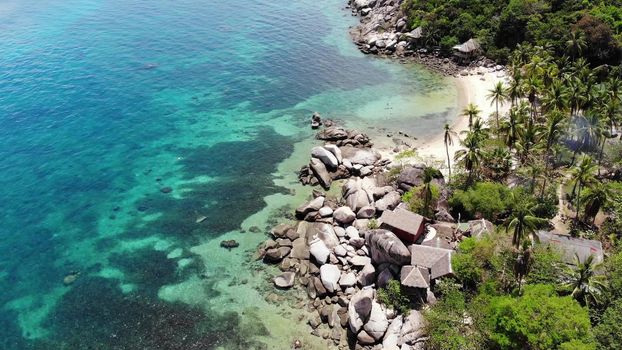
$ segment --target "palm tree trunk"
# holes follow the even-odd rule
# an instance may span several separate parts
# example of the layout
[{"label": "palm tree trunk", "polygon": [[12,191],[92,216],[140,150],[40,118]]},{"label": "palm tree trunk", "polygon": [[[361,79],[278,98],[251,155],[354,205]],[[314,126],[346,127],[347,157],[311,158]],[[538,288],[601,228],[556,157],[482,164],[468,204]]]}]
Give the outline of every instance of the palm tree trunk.
[{"label": "palm tree trunk", "polygon": [[601,174],[601,166],[602,160],[604,153],[604,149],[606,142],[606,137],[603,137],[603,141],[601,147],[599,155],[598,168],[598,176],[602,175]]},{"label": "palm tree trunk", "polygon": [[581,189],[582,186],[581,183],[579,183],[577,196],[576,205],[576,210],[575,223],[578,224],[579,222],[580,203]]},{"label": "palm tree trunk", "polygon": [[451,163],[449,154],[448,145],[449,144],[445,143],[447,157],[448,163],[448,173],[449,171],[448,178],[448,183],[452,182],[451,181]]},{"label": "palm tree trunk", "polygon": [[496,121],[497,131],[498,133],[499,125],[499,102],[497,98],[496,103]]}]

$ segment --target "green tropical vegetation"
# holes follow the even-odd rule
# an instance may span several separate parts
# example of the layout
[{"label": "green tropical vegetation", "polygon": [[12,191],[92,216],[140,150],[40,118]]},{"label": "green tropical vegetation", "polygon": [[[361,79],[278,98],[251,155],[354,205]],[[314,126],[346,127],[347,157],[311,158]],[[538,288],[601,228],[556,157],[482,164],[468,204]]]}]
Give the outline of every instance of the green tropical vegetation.
[{"label": "green tropical vegetation", "polygon": [[[430,349],[622,349],[622,148],[619,131],[622,126],[622,69],[619,55],[622,24],[622,1],[505,1],[409,1],[404,2],[412,27],[424,26],[438,45],[458,43],[472,37],[481,38],[488,56],[506,61],[510,79],[492,86],[487,97],[495,112],[483,117],[478,105],[468,105],[461,114],[469,118],[469,129],[458,135],[445,126],[445,149],[452,170],[448,203],[452,215],[459,220],[486,219],[495,225],[495,231],[484,237],[462,238],[452,259],[453,277],[440,281],[434,288],[440,300],[426,312]],[[536,234],[540,230],[551,230],[574,237],[600,240],[606,253],[603,264],[593,256],[571,258],[553,246],[540,243]],[[450,161],[449,146],[453,144],[460,146]]]},{"label": "green tropical vegetation", "polygon": [[455,45],[476,37],[488,56],[501,62],[507,62],[511,57],[514,50],[522,54],[522,47],[524,43],[546,47],[557,56],[567,55],[571,60],[583,56],[591,65],[619,64],[622,42],[622,1],[618,0],[415,0],[405,0],[402,4],[402,9],[408,17],[410,30],[421,26],[425,34],[425,46],[437,46],[447,53]]}]

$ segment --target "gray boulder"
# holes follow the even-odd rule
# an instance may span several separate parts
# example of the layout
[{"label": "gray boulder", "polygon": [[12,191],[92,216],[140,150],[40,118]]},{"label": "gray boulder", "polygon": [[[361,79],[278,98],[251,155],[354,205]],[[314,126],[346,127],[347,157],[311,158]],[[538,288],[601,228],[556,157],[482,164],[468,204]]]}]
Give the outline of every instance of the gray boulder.
[{"label": "gray boulder", "polygon": [[349,224],[353,222],[356,218],[356,214],[348,207],[342,207],[338,208],[334,211],[333,216],[336,221],[337,222],[341,224]]},{"label": "gray boulder", "polygon": [[318,238],[323,241],[328,248],[331,249],[338,245],[339,245],[339,239],[335,232],[333,227],[331,224],[323,223],[314,223],[313,226],[315,233],[312,238]]},{"label": "gray boulder", "polygon": [[381,158],[379,153],[375,150],[370,148],[355,148],[350,146],[346,146],[341,148],[343,158],[349,160],[353,165],[358,164],[364,166],[374,165]]},{"label": "gray boulder", "polygon": [[401,266],[404,265],[409,264],[411,260],[411,254],[408,248],[401,241],[397,236],[388,230],[379,229],[377,230],[368,230],[365,234],[366,243],[370,250],[372,261],[376,264],[389,263]]},{"label": "gray boulder", "polygon": [[296,238],[292,243],[292,248],[290,253],[290,257],[296,259],[307,260],[310,258],[310,254],[309,247],[306,242],[307,241],[303,238]]},{"label": "gray boulder", "polygon": [[337,160],[340,165],[343,161],[343,159],[341,151],[339,147],[333,144],[327,144],[323,147],[327,150],[333,154]]},{"label": "gray boulder", "polygon": [[339,127],[333,126],[334,127],[329,127],[322,130],[316,135],[317,138],[321,140],[330,141],[336,141],[345,139],[348,137],[348,133],[343,127]]},{"label": "gray boulder", "polygon": [[399,315],[391,322],[384,336],[382,343],[383,350],[400,350],[400,346],[397,344],[400,344],[401,330],[403,323],[403,319],[401,315]]},{"label": "gray boulder", "polygon": [[[305,203],[296,209],[295,213],[297,218],[303,219],[308,213],[318,211],[324,204],[325,198],[321,196]],[[276,227],[272,231],[275,236],[281,233],[283,226],[280,225]],[[283,236],[287,233],[284,231]]]},{"label": "gray boulder", "polygon": [[341,276],[340,270],[336,265],[330,264],[325,264],[320,267],[320,276],[322,283],[328,292],[332,293],[339,290],[339,286],[338,282]]},{"label": "gray boulder", "polygon": [[329,169],[335,169],[338,167],[339,163],[335,155],[328,150],[323,147],[313,147],[311,152],[311,156],[318,159],[322,161],[325,166]]},{"label": "gray boulder", "polygon": [[293,286],[294,282],[295,273],[293,272],[285,272],[280,275],[275,277],[273,281],[276,286],[280,288],[289,288]]},{"label": "gray boulder", "polygon": [[319,264],[325,264],[330,256],[330,250],[322,240],[316,239],[310,244],[309,249],[310,254],[312,255]]},{"label": "gray boulder", "polygon": [[407,344],[412,345],[419,339],[425,336],[425,328],[426,324],[423,315],[419,311],[415,310],[411,310],[408,316],[404,318],[403,325],[401,331],[401,335],[403,342]]},{"label": "gray boulder", "polygon": [[311,158],[310,167],[313,173],[317,179],[320,185],[327,190],[329,189],[332,183],[332,179],[323,162],[315,158]]},{"label": "gray boulder", "polygon": [[264,256],[264,260],[267,262],[271,262],[275,263],[280,261],[284,258],[290,253],[291,249],[292,248],[286,247],[281,247],[277,248],[274,248],[267,250]]},{"label": "gray boulder", "polygon": [[374,297],[374,290],[370,288],[361,290],[353,295],[348,306],[348,323],[352,332],[356,334],[360,331],[368,320],[372,309],[372,301]]},{"label": "gray boulder", "polygon": [[339,281],[339,285],[344,288],[351,287],[355,285],[357,281],[355,274],[353,272],[349,272],[347,273],[342,273],[340,278]]},{"label": "gray boulder", "polygon": [[401,195],[396,191],[389,192],[380,199],[375,202],[375,206],[378,211],[382,212],[388,210],[392,210],[396,208],[400,204],[401,200]]},{"label": "gray boulder", "polygon": [[382,339],[387,329],[389,324],[386,316],[384,311],[380,305],[374,300],[372,303],[372,308],[370,313],[370,317],[363,327],[365,331],[377,341]]},{"label": "gray boulder", "polygon": [[356,215],[356,218],[361,219],[367,219],[375,217],[376,209],[374,206],[365,206],[358,211]]},{"label": "gray boulder", "polygon": [[363,268],[359,273],[358,277],[358,281],[360,285],[364,287],[367,286],[372,285],[375,281],[376,278],[375,273],[375,269],[373,265],[372,264],[368,264],[363,267]]}]

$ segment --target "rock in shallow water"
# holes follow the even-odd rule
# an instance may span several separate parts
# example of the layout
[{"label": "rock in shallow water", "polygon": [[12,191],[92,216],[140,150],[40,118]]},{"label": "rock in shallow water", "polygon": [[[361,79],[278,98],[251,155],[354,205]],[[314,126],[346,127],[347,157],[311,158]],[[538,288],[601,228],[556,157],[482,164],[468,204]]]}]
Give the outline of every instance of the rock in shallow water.
[{"label": "rock in shallow water", "polygon": [[275,277],[273,281],[275,285],[276,286],[280,288],[289,288],[293,286],[294,282],[295,273],[293,272],[285,272],[280,275]]}]

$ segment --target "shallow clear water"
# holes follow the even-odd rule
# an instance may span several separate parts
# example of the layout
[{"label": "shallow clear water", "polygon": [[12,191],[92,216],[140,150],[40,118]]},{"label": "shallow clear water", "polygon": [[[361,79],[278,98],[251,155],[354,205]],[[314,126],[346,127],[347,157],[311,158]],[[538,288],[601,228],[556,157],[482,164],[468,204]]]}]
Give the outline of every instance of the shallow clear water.
[{"label": "shallow clear water", "polygon": [[[6,0],[0,3],[0,188],[0,349],[142,349],[287,348],[293,339],[302,338],[322,349],[325,345],[309,337],[295,291],[270,296],[283,300],[275,303],[264,300],[273,291],[262,263],[251,262],[252,251],[265,237],[266,228],[309,193],[296,184],[294,171],[305,162],[312,136],[307,124],[313,110],[369,131],[399,128],[421,136],[439,129],[454,112],[456,91],[450,83],[416,66],[402,65],[364,56],[350,42],[346,30],[356,22],[339,0],[233,0],[225,2],[190,0],[70,0],[58,1]],[[220,239],[240,240],[241,247],[228,252],[218,246]],[[80,272],[76,282],[66,287],[62,279],[71,272]]]}]

